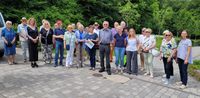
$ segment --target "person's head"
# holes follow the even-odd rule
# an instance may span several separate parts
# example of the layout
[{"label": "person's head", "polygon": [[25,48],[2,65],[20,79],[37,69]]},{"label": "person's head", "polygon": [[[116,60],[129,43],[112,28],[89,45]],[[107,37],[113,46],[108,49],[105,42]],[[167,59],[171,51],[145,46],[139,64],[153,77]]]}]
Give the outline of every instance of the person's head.
[{"label": "person's head", "polygon": [[80,24],[81,26],[81,22],[77,22],[76,25],[77,28]]},{"label": "person's head", "polygon": [[117,28],[117,32],[120,34],[122,34],[123,30],[122,26],[118,26]]},{"label": "person's head", "polygon": [[25,25],[27,24],[27,20],[26,17],[22,17],[21,22],[24,26]]},{"label": "person's head", "polygon": [[73,26],[72,25],[68,25],[67,28],[68,31],[71,32],[73,31]]},{"label": "person's head", "polygon": [[94,24],[95,29],[98,29],[99,25],[96,21]]},{"label": "person's head", "polygon": [[62,20],[57,20],[56,23],[59,29],[60,28],[62,27]]},{"label": "person's head", "polygon": [[28,21],[28,25],[33,26],[37,27],[36,26],[36,20],[34,18],[30,18]]},{"label": "person's head", "polygon": [[125,21],[121,21],[120,26],[122,26],[124,29],[126,26],[126,25]]},{"label": "person's head", "polygon": [[45,20],[44,23],[44,28],[48,28],[47,29],[51,28],[49,21]]},{"label": "person's head", "polygon": [[116,28],[120,25],[119,24],[118,22],[114,22],[114,28]]},{"label": "person's head", "polygon": [[128,37],[130,38],[131,37],[135,37],[135,30],[132,28],[129,29]]},{"label": "person's head", "polygon": [[93,31],[95,27],[92,25],[91,24],[88,28],[88,32],[91,33],[95,33]]},{"label": "person's head", "polygon": [[43,23],[47,20],[46,19],[42,19],[42,24],[45,24]]},{"label": "person's head", "polygon": [[6,21],[6,28],[10,29],[12,26],[12,22],[10,21]]},{"label": "person's head", "polygon": [[78,30],[82,31],[80,32],[84,31],[84,27],[81,23],[78,27]]},{"label": "person's head", "polygon": [[148,37],[150,37],[151,33],[152,33],[152,29],[148,28],[145,30],[145,31],[146,34],[144,34]]},{"label": "person's head", "polygon": [[181,37],[182,39],[186,39],[188,36],[188,34],[186,30],[183,30],[181,33]]},{"label": "person's head", "polygon": [[73,30],[76,29],[76,24],[74,23],[71,24],[73,28]]},{"label": "person's head", "polygon": [[109,22],[108,21],[104,21],[103,23],[103,27],[104,29],[108,29],[109,27]]},{"label": "person's head", "polygon": [[146,28],[142,28],[142,30],[141,34],[143,35],[147,34],[145,32]]},{"label": "person's head", "polygon": [[164,38],[168,41],[170,41],[171,40],[173,36],[171,32],[168,30],[166,30],[162,33],[164,34]]}]

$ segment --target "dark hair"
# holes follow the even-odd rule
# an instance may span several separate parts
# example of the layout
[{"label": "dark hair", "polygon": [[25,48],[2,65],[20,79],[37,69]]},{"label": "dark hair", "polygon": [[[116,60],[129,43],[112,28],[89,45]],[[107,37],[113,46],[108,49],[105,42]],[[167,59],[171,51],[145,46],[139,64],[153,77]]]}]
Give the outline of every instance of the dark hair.
[{"label": "dark hair", "polygon": [[190,38],[190,37],[187,30],[182,30],[182,32],[180,33],[180,37],[183,31],[184,32],[188,33],[187,34],[186,38]]}]

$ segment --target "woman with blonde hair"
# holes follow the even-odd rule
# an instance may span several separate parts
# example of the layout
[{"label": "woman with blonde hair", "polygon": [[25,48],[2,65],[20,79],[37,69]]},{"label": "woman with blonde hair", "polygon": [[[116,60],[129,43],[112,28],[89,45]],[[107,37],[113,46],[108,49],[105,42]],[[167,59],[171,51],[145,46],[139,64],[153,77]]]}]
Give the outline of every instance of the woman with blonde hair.
[{"label": "woman with blonde hair", "polygon": [[163,84],[169,84],[169,80],[172,75],[173,77],[173,57],[175,53],[177,45],[176,44],[175,40],[173,40],[173,36],[171,32],[169,30],[165,30],[163,33],[164,35],[164,40],[163,38],[162,43],[160,49],[161,54],[160,55],[160,59],[164,60],[163,61],[164,66],[164,70],[166,75],[165,83]]},{"label": "woman with blonde hair", "polygon": [[151,75],[149,76],[153,78],[153,58],[152,49],[154,49],[156,45],[156,42],[155,37],[151,36],[152,30],[149,28],[148,27],[145,31],[146,35],[145,33],[145,37],[143,41],[142,42],[142,46],[141,44],[142,50],[143,54],[144,52],[144,57],[145,67],[146,73],[143,75]]},{"label": "woman with blonde hair", "polygon": [[36,20],[34,18],[30,18],[28,21],[28,25],[27,29],[28,33],[28,42],[29,56],[29,61],[31,62],[31,66],[32,68],[37,67],[38,67],[38,64],[35,62],[38,61],[38,48],[37,50],[38,46],[38,38],[39,40],[38,34],[38,30],[36,24]]},{"label": "woman with blonde hair", "polygon": [[129,32],[128,36],[126,40],[127,44],[126,47],[127,63],[127,71],[125,71],[129,74],[132,74],[137,75],[138,73],[138,68],[137,55],[138,51],[137,53],[139,46],[139,41],[136,37],[135,31],[132,27],[130,30],[129,28]]},{"label": "woman with blonde hair", "polygon": [[73,31],[73,26],[72,25],[68,25],[67,28],[67,30],[64,35],[64,49],[68,50],[67,51],[66,64],[66,65],[64,66],[69,67],[73,64],[73,58],[74,54],[75,44],[77,41],[76,42],[76,37]]},{"label": "woman with blonde hair", "polygon": [[54,34],[53,29],[51,29],[50,23],[46,20],[42,23],[44,23],[44,26],[41,28],[40,33],[40,39],[42,44],[41,44],[43,52],[42,51],[43,55],[43,58],[46,64],[47,63],[51,63],[52,58],[52,54],[53,42],[53,32]]},{"label": "woman with blonde hair", "polygon": [[1,35],[4,42],[4,50],[6,57],[7,55],[8,63],[9,65],[16,64],[14,61],[15,61],[16,47],[15,43],[16,41],[16,34],[14,30],[13,28],[12,30],[12,22],[10,21],[6,21],[6,28],[2,29],[2,33]]}]

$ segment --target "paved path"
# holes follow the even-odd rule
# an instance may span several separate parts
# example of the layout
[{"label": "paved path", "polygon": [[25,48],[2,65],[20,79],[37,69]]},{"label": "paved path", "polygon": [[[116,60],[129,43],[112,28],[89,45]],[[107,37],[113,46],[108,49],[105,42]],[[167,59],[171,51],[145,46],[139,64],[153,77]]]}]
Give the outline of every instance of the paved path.
[{"label": "paved path", "polygon": [[[163,66],[161,61],[156,58],[154,60],[154,68],[155,76],[153,79],[147,76],[143,76],[143,71],[137,76],[122,74],[113,74],[109,76],[105,73],[99,74],[98,70],[94,71],[89,71],[89,67],[79,68],[72,68],[68,69],[64,67],[57,67],[55,68],[51,65],[47,65],[40,61],[39,62],[40,67],[33,69],[31,68],[29,63],[23,64],[21,60],[22,56],[18,54],[17,58],[19,65],[7,65],[5,59],[5,58],[0,59],[0,98],[170,98],[168,97],[177,98],[200,98],[200,83],[193,79],[194,78],[189,77],[189,83],[187,89],[181,90],[176,87],[175,82],[179,80],[179,77],[177,64],[174,64],[174,68],[175,76],[171,84],[169,85],[164,85],[162,81],[163,70]],[[99,63],[97,63],[97,67],[99,68]],[[84,63],[88,64],[88,61]],[[113,68],[114,66],[113,62],[112,64]],[[19,49],[16,50],[20,51]]]}]

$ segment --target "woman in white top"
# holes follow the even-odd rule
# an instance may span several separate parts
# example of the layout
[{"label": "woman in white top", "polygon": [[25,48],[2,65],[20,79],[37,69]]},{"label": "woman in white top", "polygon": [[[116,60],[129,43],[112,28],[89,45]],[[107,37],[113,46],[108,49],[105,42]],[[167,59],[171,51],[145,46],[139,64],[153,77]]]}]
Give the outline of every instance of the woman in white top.
[{"label": "woman in white top", "polygon": [[73,31],[73,29],[72,25],[68,25],[67,28],[67,30],[69,31],[65,32],[64,37],[64,47],[67,51],[66,63],[66,67],[67,67],[71,66],[73,62],[73,58],[75,46],[75,44],[77,41],[76,42],[76,37]]},{"label": "woman in white top", "polygon": [[145,37],[143,41],[141,46],[142,48],[142,52],[144,53],[144,57],[145,67],[146,73],[143,75],[149,75],[150,73],[150,77],[154,78],[153,77],[153,60],[152,49],[155,48],[156,44],[156,41],[154,37],[152,35],[151,37],[152,30],[149,28],[148,28],[144,31],[146,32]]},{"label": "woman in white top", "polygon": [[127,57],[127,72],[128,74],[132,74],[137,75],[138,73],[138,68],[137,55],[137,51],[139,47],[139,42],[137,38],[136,39],[135,31],[132,27],[129,31],[129,33],[126,41],[127,41],[126,51]]}]

